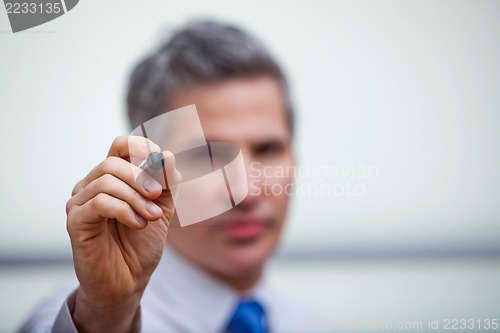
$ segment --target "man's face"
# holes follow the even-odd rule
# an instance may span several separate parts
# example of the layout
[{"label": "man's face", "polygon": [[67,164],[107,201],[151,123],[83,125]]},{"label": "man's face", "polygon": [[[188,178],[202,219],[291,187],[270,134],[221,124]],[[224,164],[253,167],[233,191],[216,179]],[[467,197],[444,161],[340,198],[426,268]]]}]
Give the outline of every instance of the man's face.
[{"label": "man's face", "polygon": [[221,277],[238,276],[259,272],[277,243],[284,223],[292,179],[289,172],[279,173],[278,170],[290,170],[294,162],[291,144],[291,135],[285,114],[282,92],[276,80],[266,77],[248,79],[236,79],[179,92],[174,95],[172,109],[192,104],[196,105],[207,141],[229,141],[239,145],[244,158],[249,192],[245,200],[234,208],[220,215],[206,221],[181,228],[178,224],[172,224],[168,236],[169,243],[190,260],[210,272]]}]

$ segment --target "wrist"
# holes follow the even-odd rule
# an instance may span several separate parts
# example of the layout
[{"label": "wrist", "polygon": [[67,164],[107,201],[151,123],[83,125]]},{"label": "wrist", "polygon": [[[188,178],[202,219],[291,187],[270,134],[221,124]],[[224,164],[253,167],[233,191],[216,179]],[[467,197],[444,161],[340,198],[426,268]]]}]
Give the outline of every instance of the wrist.
[{"label": "wrist", "polygon": [[135,295],[125,300],[117,302],[111,300],[104,302],[96,302],[89,299],[81,289],[77,289],[74,308],[72,312],[72,317],[75,325],[79,333],[85,333],[89,332],[96,333],[133,333],[139,331],[140,315],[140,301],[141,295]]}]

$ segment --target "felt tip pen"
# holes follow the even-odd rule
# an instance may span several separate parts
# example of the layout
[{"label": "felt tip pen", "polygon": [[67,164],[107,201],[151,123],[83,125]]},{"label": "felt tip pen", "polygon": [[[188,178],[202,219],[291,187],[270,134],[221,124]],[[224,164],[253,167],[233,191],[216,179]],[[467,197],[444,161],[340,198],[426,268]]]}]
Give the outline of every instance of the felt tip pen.
[{"label": "felt tip pen", "polygon": [[151,152],[147,157],[138,167],[142,169],[152,177],[155,178],[158,174],[164,167],[166,162],[164,157],[162,153],[158,152]]}]

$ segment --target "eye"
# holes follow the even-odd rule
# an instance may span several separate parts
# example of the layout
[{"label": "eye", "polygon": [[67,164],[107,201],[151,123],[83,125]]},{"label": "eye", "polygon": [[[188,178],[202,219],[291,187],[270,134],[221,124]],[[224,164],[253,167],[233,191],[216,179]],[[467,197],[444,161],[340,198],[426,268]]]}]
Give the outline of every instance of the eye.
[{"label": "eye", "polygon": [[268,156],[270,157],[281,154],[284,150],[284,145],[281,141],[275,140],[263,142],[254,147],[254,154],[257,156],[264,156],[264,157]]}]

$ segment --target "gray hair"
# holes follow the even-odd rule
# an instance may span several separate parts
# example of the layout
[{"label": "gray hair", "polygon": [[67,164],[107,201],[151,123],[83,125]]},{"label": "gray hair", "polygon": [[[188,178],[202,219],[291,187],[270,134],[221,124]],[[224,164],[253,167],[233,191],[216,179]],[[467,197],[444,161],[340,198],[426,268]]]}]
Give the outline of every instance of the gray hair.
[{"label": "gray hair", "polygon": [[290,132],[293,133],[294,117],[287,80],[283,72],[277,63],[263,45],[257,40],[239,28],[210,21],[198,21],[190,24],[178,31],[163,45],[155,52],[140,62],[132,72],[129,84],[127,100],[128,114],[132,129],[146,121],[169,110],[171,96],[180,89],[192,88],[202,85],[214,83],[233,78],[247,78],[262,76],[269,76],[277,80],[282,89],[286,115]]}]

